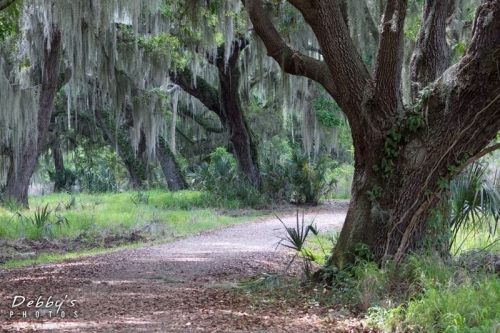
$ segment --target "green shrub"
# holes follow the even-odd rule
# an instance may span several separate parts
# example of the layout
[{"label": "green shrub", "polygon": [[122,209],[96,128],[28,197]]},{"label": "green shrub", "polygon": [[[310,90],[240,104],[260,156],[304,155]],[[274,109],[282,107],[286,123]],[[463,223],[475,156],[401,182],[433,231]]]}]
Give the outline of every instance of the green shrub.
[{"label": "green shrub", "polygon": [[118,187],[113,170],[108,167],[102,165],[96,170],[92,169],[86,170],[80,170],[77,176],[81,191],[89,193],[97,193],[110,192],[117,191]]},{"label": "green shrub", "polygon": [[312,265],[311,265],[315,258],[313,253],[304,247],[310,231],[312,233],[318,238],[318,230],[314,222],[314,220],[307,224],[305,221],[303,211],[302,219],[299,219],[299,213],[297,209],[296,218],[296,227],[287,227],[285,223],[277,216],[276,216],[285,229],[285,236],[281,238],[277,245],[278,246],[280,245],[291,249],[295,251],[295,254],[289,262],[286,269],[287,270],[299,255],[302,256],[303,272],[307,279],[311,279],[312,275]]},{"label": "green shrub", "polygon": [[470,238],[474,238],[479,234],[485,232],[488,236],[488,240],[492,240],[496,233],[500,217],[500,191],[487,177],[487,164],[477,162],[472,164],[453,180],[450,182],[448,191],[436,209],[431,211],[427,239],[428,245],[442,253],[447,254],[453,249],[454,254],[459,253]]},{"label": "green shrub", "polygon": [[299,150],[295,150],[292,156],[290,163],[291,177],[293,189],[293,201],[299,204],[308,204],[317,205],[322,197],[333,191],[336,181],[334,178],[328,177],[329,171],[335,167],[335,163],[330,159],[326,157],[323,157],[315,164],[311,161],[307,154],[303,153]]},{"label": "green shrub", "polygon": [[[332,175],[332,171],[336,169],[336,163],[327,157],[323,157],[316,163],[312,162],[308,156],[297,148],[293,150],[291,150],[280,156],[274,154],[264,157],[261,165],[262,181],[262,191],[275,203],[293,202],[299,204],[306,204],[317,205],[320,199],[333,191],[337,182]],[[283,148],[276,142],[276,146]]]},{"label": "green shrub", "polygon": [[262,192],[266,194],[270,199],[273,202],[277,204],[289,203],[292,197],[293,192],[292,175],[288,164],[281,163],[278,161],[269,157],[264,157],[261,166],[261,184]]},{"label": "green shrub", "polygon": [[47,236],[53,239],[54,235],[54,227],[58,227],[60,228],[64,225],[68,226],[68,220],[64,217],[57,215],[56,214],[57,220],[52,222],[52,210],[50,209],[48,204],[46,204],[45,207],[37,207],[33,217],[24,215],[18,212],[17,214],[20,221],[25,230],[27,238],[37,240]]},{"label": "green shrub", "polygon": [[78,177],[77,173],[73,170],[66,168],[61,171],[55,170],[48,170],[48,173],[50,181],[54,182],[54,191],[58,192],[61,191],[69,191],[72,186],[76,185]]},{"label": "green shrub", "polygon": [[241,203],[247,206],[254,206],[260,204],[262,200],[260,192],[238,171],[236,161],[233,156],[226,151],[224,147],[217,147],[210,155],[210,163],[202,163],[193,175],[195,188],[206,191],[212,195],[207,198],[216,202],[210,202],[211,205],[220,206],[228,206],[232,208],[237,208]]}]

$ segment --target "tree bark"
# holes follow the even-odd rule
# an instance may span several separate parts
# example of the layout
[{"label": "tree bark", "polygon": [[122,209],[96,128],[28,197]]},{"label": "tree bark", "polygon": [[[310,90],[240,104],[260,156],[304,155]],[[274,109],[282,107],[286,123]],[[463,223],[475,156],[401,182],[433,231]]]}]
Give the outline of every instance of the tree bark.
[{"label": "tree bark", "polygon": [[[416,101],[417,107],[411,109],[402,107],[400,92],[402,52],[402,38],[406,1],[388,0],[385,12],[374,75],[370,76],[362,64],[349,36],[340,9],[339,1],[288,1],[300,11],[317,36],[325,61],[318,63],[291,49],[283,40],[264,11],[260,0],[243,0],[255,30],[267,48],[268,54],[278,61],[282,69],[290,74],[306,76],[322,84],[344,111],[350,123],[355,151],[355,166],[351,202],[343,229],[328,265],[342,268],[353,262],[360,243],[365,244],[379,262],[384,258],[401,259],[405,254],[420,249],[426,234],[429,210],[437,205],[443,187],[469,158],[481,152],[493,139],[500,129],[500,80],[497,63],[500,56],[500,0],[490,0],[478,10],[471,43],[465,55],[460,62],[443,73],[440,56],[439,45],[443,40],[439,26],[423,24],[416,50],[425,56],[417,72],[424,73],[416,78],[419,85],[434,82],[425,96]],[[425,9],[437,6],[439,1],[426,0]],[[324,74],[315,77],[316,69],[325,67]],[[431,18],[440,21],[439,14]],[[424,11],[424,17],[432,17]]]},{"label": "tree bark", "polygon": [[411,69],[410,73],[411,85],[411,97],[414,99],[418,97],[418,92],[439,77],[446,69],[449,65],[449,48],[446,37],[446,24],[449,10],[453,1],[447,0],[425,0],[422,15],[423,28],[419,32],[416,48],[411,61]]},{"label": "tree bark", "polygon": [[61,32],[54,28],[50,41],[46,39],[44,42],[45,47],[43,53],[43,68],[39,68],[43,73],[42,78],[37,119],[37,125],[36,134],[23,145],[20,152],[14,152],[14,159],[17,159],[16,167],[10,168],[4,195],[7,198],[13,198],[18,205],[22,205],[28,207],[28,192],[30,181],[35,169],[41,151],[45,145],[57,88],[57,83],[59,75],[59,59],[61,47]]},{"label": "tree bark", "polygon": [[179,166],[175,159],[175,157],[164,138],[160,136],[158,139],[158,144],[156,148],[156,153],[158,160],[160,164],[169,188],[172,191],[177,191],[185,189],[188,187],[186,182],[182,174]]},{"label": "tree bark", "polygon": [[[58,192],[64,190],[67,185],[67,181],[64,163],[63,151],[61,147],[60,128],[58,131],[57,117],[61,114],[59,109],[58,111],[56,106],[51,114],[51,118],[49,126],[49,137],[47,141],[49,141],[47,147],[42,150],[45,151],[50,147],[52,153],[55,172],[54,192]],[[69,66],[65,72],[60,74],[58,81],[56,94],[61,90],[64,85],[68,82],[72,75],[72,70]]]},{"label": "tree bark", "polygon": [[[421,102],[416,116],[422,117],[422,127],[414,133],[404,126],[400,127],[402,138],[393,148],[396,154],[392,159],[393,169],[386,177],[365,168],[356,168],[354,180],[351,204],[346,221],[330,263],[342,267],[353,260],[356,244],[365,242],[379,261],[385,257],[402,258],[405,254],[421,247],[427,228],[429,210],[439,202],[441,191],[467,161],[469,157],[480,153],[485,146],[494,139],[500,129],[500,80],[496,63],[500,53],[500,3],[496,1],[484,5],[478,13],[473,40],[465,56],[460,63],[446,71],[432,87],[429,97]],[[372,194],[375,185],[379,186],[381,194],[377,197]],[[435,73],[439,70],[431,63],[426,71]],[[372,145],[372,149],[382,152],[381,148]],[[386,154],[380,153],[380,159],[387,158]]]}]

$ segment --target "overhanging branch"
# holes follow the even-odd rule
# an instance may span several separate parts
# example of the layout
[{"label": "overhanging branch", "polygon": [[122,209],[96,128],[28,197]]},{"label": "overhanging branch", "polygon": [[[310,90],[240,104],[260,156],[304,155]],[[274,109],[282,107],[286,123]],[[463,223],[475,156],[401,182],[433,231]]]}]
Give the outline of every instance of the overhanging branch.
[{"label": "overhanging branch", "polygon": [[169,77],[171,81],[178,85],[186,92],[197,99],[210,110],[217,114],[221,120],[222,123],[225,123],[225,116],[220,104],[218,90],[212,86],[205,80],[198,76],[197,79],[197,87],[193,87],[192,82],[193,82],[192,77],[193,73],[189,69],[184,69],[176,73],[174,72],[169,72]]},{"label": "overhanging branch", "polygon": [[288,2],[301,11],[308,10],[311,8],[311,0],[288,0]]},{"label": "overhanging branch", "polygon": [[[276,60],[284,72],[294,75],[307,77],[321,84],[330,93],[334,96],[338,94],[336,87],[333,83],[333,79],[329,69],[326,63],[305,55],[290,47],[282,38],[270,19],[260,0],[242,0],[247,9],[255,31],[266,47],[269,56]],[[292,4],[296,5],[300,8],[309,3],[309,1],[293,1]]]},{"label": "overhanging branch", "polygon": [[188,117],[192,119],[199,125],[208,132],[217,133],[223,133],[226,131],[223,126],[218,126],[211,124],[207,121],[200,115],[198,115],[193,112],[189,110],[183,105],[179,105],[179,111],[182,116]]}]

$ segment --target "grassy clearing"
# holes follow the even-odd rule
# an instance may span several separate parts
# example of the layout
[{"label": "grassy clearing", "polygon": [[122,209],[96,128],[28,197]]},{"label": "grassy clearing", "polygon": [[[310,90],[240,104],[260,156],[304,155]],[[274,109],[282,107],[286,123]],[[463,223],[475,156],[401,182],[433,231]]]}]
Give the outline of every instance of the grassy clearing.
[{"label": "grassy clearing", "polygon": [[[59,244],[67,239],[74,240],[83,248],[108,248],[108,242],[115,242],[114,246],[139,241],[143,239],[170,239],[249,220],[261,214],[255,211],[248,211],[244,216],[234,217],[222,214],[216,209],[209,206],[206,194],[194,191],[167,192],[158,190],[149,191],[96,194],[98,195],[84,194],[73,195],[65,194],[55,194],[30,198],[30,210],[13,207],[0,207],[0,241],[15,242],[22,240],[29,244],[46,239]],[[67,254],[59,253],[46,258],[38,257],[36,261],[63,258]],[[78,252],[80,248],[70,250]],[[116,242],[120,238],[125,241]]]},{"label": "grassy clearing", "polygon": [[26,266],[45,263],[54,262],[78,258],[91,255],[98,254],[106,253],[114,251],[118,249],[130,249],[139,247],[143,244],[137,243],[133,243],[135,244],[122,245],[117,248],[101,248],[103,247],[87,250],[60,254],[56,253],[42,253],[35,259],[14,259],[7,262],[0,267],[4,268],[10,268]]},{"label": "grassy clearing", "polygon": [[462,228],[458,233],[458,237],[451,250],[451,253],[455,255],[459,255],[467,252],[473,250],[486,250],[492,253],[500,254],[500,238],[498,232],[496,237],[491,236],[489,231],[482,228]]},{"label": "grassy clearing", "polygon": [[318,234],[308,238],[304,246],[306,254],[312,257],[315,262],[320,265],[326,264],[332,248],[336,242],[340,232],[334,231],[323,233],[322,234],[320,229]]}]

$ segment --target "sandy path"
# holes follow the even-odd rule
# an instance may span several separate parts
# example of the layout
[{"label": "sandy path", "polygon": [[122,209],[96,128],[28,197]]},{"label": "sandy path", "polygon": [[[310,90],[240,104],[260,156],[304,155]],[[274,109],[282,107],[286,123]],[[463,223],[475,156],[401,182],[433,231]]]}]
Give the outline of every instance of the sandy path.
[{"label": "sandy path", "polygon": [[[124,250],[54,264],[38,265],[26,268],[0,270],[0,324],[3,332],[18,331],[95,332],[302,332],[310,331],[328,332],[337,330],[327,325],[319,310],[315,309],[300,314],[286,310],[276,313],[251,312],[252,307],[239,291],[229,288],[235,283],[266,272],[281,272],[290,257],[290,252],[282,250],[275,251],[278,236],[283,234],[283,228],[276,218],[267,218],[260,221],[244,224],[181,239],[172,243],[129,250]],[[345,217],[345,204],[322,207],[320,211],[306,211],[305,220],[315,222],[321,231],[339,229]],[[65,300],[58,314],[55,307],[44,309],[49,295],[52,301]],[[37,300],[39,296],[44,304],[40,309],[27,306],[28,300]],[[26,299],[25,304],[12,308],[14,296],[22,296]],[[292,213],[282,219],[287,225],[294,226],[296,219]],[[40,310],[40,317],[36,318],[36,310]],[[28,318],[22,318],[24,310]],[[50,319],[48,310],[53,310]],[[70,300],[75,300],[73,307]]]}]

